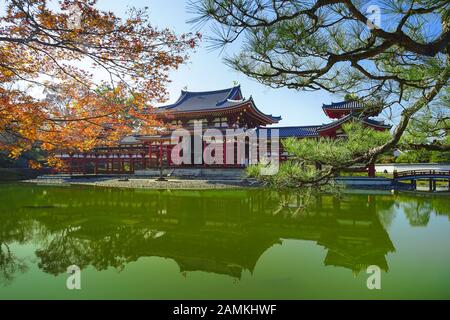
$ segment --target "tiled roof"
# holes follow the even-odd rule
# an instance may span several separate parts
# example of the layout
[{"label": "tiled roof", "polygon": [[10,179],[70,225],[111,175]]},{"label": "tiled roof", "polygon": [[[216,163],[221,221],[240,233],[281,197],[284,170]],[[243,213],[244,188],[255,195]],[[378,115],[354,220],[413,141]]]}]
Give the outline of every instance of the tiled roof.
[{"label": "tiled roof", "polygon": [[246,101],[242,97],[240,86],[237,86],[221,90],[197,92],[182,91],[180,96],[175,103],[157,108],[156,111],[186,112],[207,110],[220,109],[241,104]]},{"label": "tiled roof", "polygon": [[343,109],[347,109],[351,110],[356,109],[362,109],[364,108],[364,104],[359,101],[344,101],[342,102],[332,103],[328,105],[327,104],[323,104],[323,109],[339,109],[339,110]]},{"label": "tiled roof", "polygon": [[243,99],[243,97],[240,86],[236,86],[231,88],[221,90],[197,92],[182,91],[178,100],[173,104],[157,108],[152,112],[157,113],[173,113],[206,112],[212,112],[229,108],[238,107],[247,104],[251,104],[254,110],[260,115],[269,119],[269,122],[275,123],[280,121],[281,117],[270,115],[272,114],[266,114],[259,110],[255,105],[252,98],[248,99]]},{"label": "tiled roof", "polygon": [[268,134],[268,138],[270,138],[271,129],[275,129],[279,131],[279,137],[281,138],[296,137],[314,137],[318,136],[318,134],[317,129],[321,127],[322,126],[292,126],[288,127],[281,127],[259,128],[262,129],[267,129],[268,131],[267,136]]},{"label": "tiled roof", "polygon": [[358,117],[355,113],[351,113],[336,121],[320,126],[317,130],[319,131],[323,131],[327,129],[335,127],[344,123],[352,119],[359,121],[361,121],[369,125],[376,126],[388,129],[392,128],[391,127],[390,125],[386,125],[383,121],[379,121],[367,118],[362,119]]},{"label": "tiled roof", "polygon": [[367,118],[362,121],[368,124],[376,126],[390,129],[393,126],[385,124],[384,121],[380,121],[372,119]]},{"label": "tiled roof", "polygon": [[354,114],[349,114],[341,118],[340,119],[327,124],[324,124],[317,129],[320,131],[322,131],[342,124],[348,121],[353,118],[358,119]]}]

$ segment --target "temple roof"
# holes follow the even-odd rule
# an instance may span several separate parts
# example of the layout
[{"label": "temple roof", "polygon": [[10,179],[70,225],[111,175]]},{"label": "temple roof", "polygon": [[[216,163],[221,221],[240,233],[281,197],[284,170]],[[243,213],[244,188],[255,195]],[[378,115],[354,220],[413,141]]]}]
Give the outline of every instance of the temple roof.
[{"label": "temple roof", "polygon": [[209,110],[214,109],[220,109],[241,104],[247,100],[243,99],[243,98],[240,86],[235,86],[235,87],[219,90],[211,91],[193,92],[182,90],[179,98],[175,103],[158,108],[157,110],[164,111],[180,112]]},{"label": "temple roof", "polygon": [[244,99],[242,94],[240,85],[229,88],[220,90],[210,91],[193,92],[184,90],[181,91],[181,95],[175,103],[157,108],[153,111],[154,113],[183,114],[193,113],[197,114],[202,113],[213,113],[217,111],[231,110],[231,109],[249,106],[253,109],[255,114],[260,118],[264,119],[268,123],[276,123],[280,121],[281,117],[265,114],[257,108],[252,98]]},{"label": "temple roof", "polygon": [[328,117],[336,119],[336,118],[340,118],[349,114],[355,111],[360,111],[364,109],[365,108],[365,104],[359,101],[341,101],[343,102],[332,103],[328,105],[324,103],[322,108],[324,112]]},{"label": "temple roof", "polygon": [[363,118],[364,119],[359,118],[353,113],[350,114],[332,122],[327,124],[307,126],[300,126],[278,127],[264,127],[258,128],[258,132],[262,129],[268,129],[267,136],[269,138],[271,137],[271,133],[270,129],[274,129],[279,130],[279,137],[282,138],[294,137],[298,138],[309,137],[319,137],[320,133],[340,126],[349,121],[354,120],[359,121],[371,127],[376,127],[382,129],[389,129],[392,127],[383,123],[385,122],[374,120],[375,119]]},{"label": "temple roof", "polygon": [[358,109],[362,109],[364,108],[364,104],[362,102],[358,101],[345,101],[341,102],[337,102],[337,103],[332,102],[331,104],[327,105],[328,104],[323,104],[323,109],[340,109],[338,110],[347,109],[351,109],[353,110]]},{"label": "temple roof", "polygon": [[380,121],[368,118],[366,118],[362,121],[365,123],[369,125],[383,128],[387,129],[391,129],[393,127],[390,125],[388,125],[383,122],[385,121]]},{"label": "temple roof", "polygon": [[340,126],[345,123],[352,120],[360,121],[365,124],[372,127],[377,127],[383,129],[389,129],[392,127],[389,125],[384,124],[384,122],[371,119],[367,118],[359,118],[355,113],[351,113],[333,122],[320,126],[316,131],[321,132]]},{"label": "temple roof", "polygon": [[270,130],[275,129],[275,130],[279,130],[279,137],[281,138],[296,137],[315,137],[319,136],[318,132],[316,131],[322,126],[318,125],[314,125],[316,126],[297,126],[281,127],[259,128],[262,129],[267,129],[269,130],[267,136],[270,137]]}]

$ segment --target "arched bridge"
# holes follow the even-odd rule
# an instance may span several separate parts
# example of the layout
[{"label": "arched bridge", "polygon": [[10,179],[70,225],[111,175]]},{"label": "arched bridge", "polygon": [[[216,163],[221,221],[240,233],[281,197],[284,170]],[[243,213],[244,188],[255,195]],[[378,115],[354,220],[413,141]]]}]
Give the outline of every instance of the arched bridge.
[{"label": "arched bridge", "polygon": [[411,171],[394,172],[394,177],[393,175],[394,180],[398,181],[407,180],[430,179],[450,179],[450,171],[430,170],[409,170]]},{"label": "arched bridge", "polygon": [[437,185],[437,180],[448,180],[447,190],[450,191],[450,171],[432,170],[412,170],[410,171],[394,172],[394,178],[393,176],[394,181],[398,182],[407,180],[411,180],[411,190],[417,190],[417,180],[425,179],[429,181],[429,190],[430,192],[438,190]]}]

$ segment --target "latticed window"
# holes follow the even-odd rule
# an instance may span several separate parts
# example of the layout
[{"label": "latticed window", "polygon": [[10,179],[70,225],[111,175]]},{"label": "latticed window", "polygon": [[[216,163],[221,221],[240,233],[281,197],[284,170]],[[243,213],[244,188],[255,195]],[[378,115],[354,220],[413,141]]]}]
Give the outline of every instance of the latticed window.
[{"label": "latticed window", "polygon": [[220,117],[222,118],[215,118],[213,122],[214,123],[214,127],[221,128],[223,128],[228,127],[228,123],[227,120],[229,120],[225,117]]},{"label": "latticed window", "polygon": [[195,126],[193,125],[197,124],[207,125],[208,122],[207,119],[193,119],[188,121],[188,126]]}]

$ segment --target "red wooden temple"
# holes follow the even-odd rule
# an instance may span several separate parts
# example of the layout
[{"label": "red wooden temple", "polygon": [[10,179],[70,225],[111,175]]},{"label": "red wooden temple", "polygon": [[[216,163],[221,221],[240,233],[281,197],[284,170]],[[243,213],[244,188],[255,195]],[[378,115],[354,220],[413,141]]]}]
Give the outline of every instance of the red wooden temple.
[{"label": "red wooden temple", "polygon": [[[175,103],[149,111],[169,127],[183,128],[192,132],[195,125],[201,123],[204,130],[214,128],[224,132],[228,129],[239,129],[254,130],[258,133],[262,129],[278,129],[280,139],[285,139],[289,137],[302,138],[316,138],[325,136],[337,138],[343,136],[342,125],[349,121],[360,121],[365,125],[378,130],[389,130],[390,126],[369,117],[360,117],[363,106],[359,102],[351,101],[323,105],[323,110],[328,117],[336,120],[328,124],[309,126],[274,127],[282,118],[267,114],[259,110],[252,98],[244,99],[240,85],[223,90],[199,92],[182,91],[180,96]],[[180,167],[175,165],[171,158],[172,150],[175,145],[171,140],[171,129],[154,135],[136,135],[123,138],[115,147],[98,147],[90,152],[78,153],[63,153],[59,156],[66,164],[66,171],[70,174],[78,173],[85,174],[132,174],[139,170]],[[181,165],[185,167],[214,167],[227,168],[246,167],[249,162],[240,163],[229,164],[207,165],[203,162]],[[280,150],[280,159],[285,160],[288,156],[284,151]],[[374,176],[374,166],[369,169],[369,175]],[[234,155],[236,160],[239,155]]]}]

